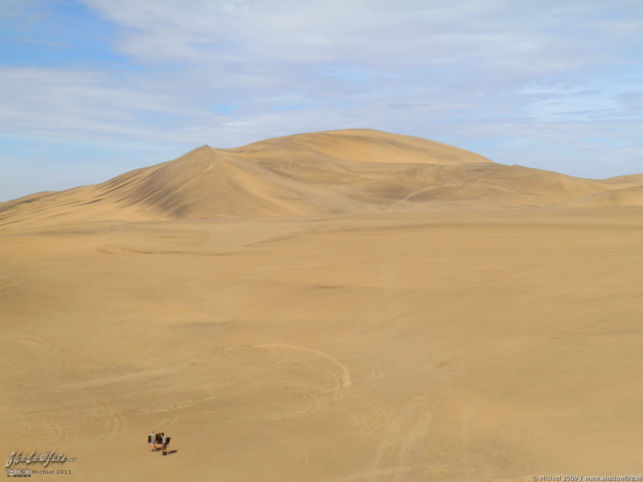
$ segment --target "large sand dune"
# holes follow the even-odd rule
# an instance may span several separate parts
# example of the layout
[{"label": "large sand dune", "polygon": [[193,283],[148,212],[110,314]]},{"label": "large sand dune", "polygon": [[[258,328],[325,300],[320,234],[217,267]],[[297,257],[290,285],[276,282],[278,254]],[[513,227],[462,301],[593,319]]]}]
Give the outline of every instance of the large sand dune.
[{"label": "large sand dune", "polygon": [[367,130],[349,130],[300,135],[266,140],[236,149],[217,149],[206,146],[196,149],[175,160],[129,172],[99,185],[82,187],[62,192],[36,194],[0,205],[0,224],[56,222],[86,220],[156,220],[174,218],[246,217],[403,211],[422,211],[466,206],[470,209],[495,207],[543,206],[627,188],[627,193],[591,197],[591,205],[641,205],[643,198],[639,188],[643,183],[639,177],[633,176],[601,181],[576,178],[552,172],[494,163],[479,155],[453,147],[417,138]]},{"label": "large sand dune", "polygon": [[[57,450],[77,460],[48,468],[72,470],[61,480],[382,481],[459,480],[531,480],[533,475],[641,475],[643,387],[642,369],[643,175],[597,181],[520,167],[499,165],[470,152],[420,139],[357,129],[287,137],[227,150],[203,147],[169,162],[127,173],[104,183],[57,193],[43,193],[0,204],[0,294],[2,386],[0,397],[0,453]],[[169,456],[151,452],[144,440],[151,429],[172,435]]]}]

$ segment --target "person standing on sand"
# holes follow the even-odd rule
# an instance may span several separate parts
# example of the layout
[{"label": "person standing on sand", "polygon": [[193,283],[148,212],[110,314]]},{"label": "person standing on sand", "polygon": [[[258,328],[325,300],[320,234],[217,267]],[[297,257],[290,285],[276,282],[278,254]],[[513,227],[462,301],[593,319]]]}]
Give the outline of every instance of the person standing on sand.
[{"label": "person standing on sand", "polygon": [[154,430],[153,429],[150,435],[150,443],[154,444],[153,445],[153,447],[151,451],[155,451],[156,449],[156,434]]},{"label": "person standing on sand", "polygon": [[161,443],[162,441],[162,445],[163,455],[167,455],[167,437],[163,432]]}]

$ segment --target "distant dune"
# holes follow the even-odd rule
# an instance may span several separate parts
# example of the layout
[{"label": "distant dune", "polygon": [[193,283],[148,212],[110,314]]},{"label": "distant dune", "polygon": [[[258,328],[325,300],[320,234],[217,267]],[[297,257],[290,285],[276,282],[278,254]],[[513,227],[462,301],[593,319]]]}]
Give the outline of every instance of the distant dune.
[{"label": "distant dune", "polygon": [[643,185],[630,187],[600,192],[564,203],[569,206],[584,207],[608,207],[631,206],[643,206]]},{"label": "distant dune", "polygon": [[0,204],[0,225],[19,223],[85,220],[154,220],[177,218],[247,217],[426,210],[431,209],[519,207],[565,204],[571,206],[643,206],[643,175],[625,176],[602,181],[577,178],[556,173],[523,167],[497,164],[477,154],[451,146],[423,139],[371,130],[356,129],[305,134],[269,139],[233,149],[219,149],[203,146],[171,161],[129,172],[101,184],[76,188],[61,192],[44,192]]}]

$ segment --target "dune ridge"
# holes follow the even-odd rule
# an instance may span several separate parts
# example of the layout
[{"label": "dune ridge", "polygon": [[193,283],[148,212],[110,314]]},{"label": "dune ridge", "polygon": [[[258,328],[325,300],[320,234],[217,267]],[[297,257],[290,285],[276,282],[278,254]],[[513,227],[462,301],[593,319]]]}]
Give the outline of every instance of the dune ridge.
[{"label": "dune ridge", "polygon": [[515,165],[502,165],[463,149],[419,138],[371,130],[356,129],[313,133],[269,139],[232,149],[218,149],[204,145],[174,160],[128,172],[100,184],[80,187],[61,192],[43,192],[0,204],[0,225],[30,222],[90,220],[158,220],[174,218],[252,217],[426,210],[464,207],[468,208],[533,207],[563,204],[570,206],[643,206],[642,175],[623,176],[606,180],[591,180]]}]

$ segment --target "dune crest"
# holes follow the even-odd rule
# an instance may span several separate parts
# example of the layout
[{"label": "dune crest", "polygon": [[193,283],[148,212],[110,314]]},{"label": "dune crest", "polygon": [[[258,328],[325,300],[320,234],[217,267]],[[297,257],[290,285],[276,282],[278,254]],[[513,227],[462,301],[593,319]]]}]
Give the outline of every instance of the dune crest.
[{"label": "dune crest", "polygon": [[464,207],[471,209],[509,207],[544,206],[563,203],[572,206],[639,206],[643,204],[640,175],[626,176],[602,181],[577,178],[556,173],[523,167],[497,164],[477,154],[455,147],[419,138],[371,130],[355,129],[304,134],[264,140],[234,149],[217,149],[204,145],[174,160],[128,172],[101,184],[76,188],[65,191],[35,194],[0,204],[0,225],[86,220],[158,220],[172,218],[248,217],[429,210]]}]

